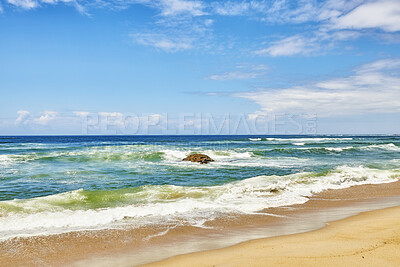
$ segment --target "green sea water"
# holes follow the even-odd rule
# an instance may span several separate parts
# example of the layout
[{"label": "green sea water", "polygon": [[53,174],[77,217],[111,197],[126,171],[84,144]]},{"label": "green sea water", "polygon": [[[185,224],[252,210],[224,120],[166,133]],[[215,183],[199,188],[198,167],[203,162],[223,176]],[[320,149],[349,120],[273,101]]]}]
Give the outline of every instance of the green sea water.
[{"label": "green sea water", "polygon": [[[23,235],[32,235],[90,229],[131,226],[141,226],[156,223],[183,223],[201,227],[206,221],[229,214],[254,214],[265,208],[305,202],[308,196],[323,190],[344,188],[354,185],[392,182],[400,179],[400,137],[396,136],[73,136],[36,136],[32,137],[0,137],[0,239]],[[191,153],[205,153],[216,161],[205,165],[181,161]]]}]

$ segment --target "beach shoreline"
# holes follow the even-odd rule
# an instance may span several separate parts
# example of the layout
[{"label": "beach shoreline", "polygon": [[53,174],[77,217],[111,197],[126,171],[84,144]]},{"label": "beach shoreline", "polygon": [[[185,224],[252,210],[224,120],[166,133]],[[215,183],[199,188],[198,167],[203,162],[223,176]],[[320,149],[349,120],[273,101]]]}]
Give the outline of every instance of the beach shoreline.
[{"label": "beach shoreline", "polygon": [[228,247],[251,240],[273,236],[283,236],[298,233],[307,232],[322,228],[329,222],[355,215],[361,212],[400,205],[400,181],[392,183],[354,186],[346,189],[326,190],[311,197],[306,203],[302,204],[267,209],[258,215],[250,215],[227,218],[219,218],[206,224],[210,228],[199,228],[191,226],[173,227],[168,229],[168,225],[138,229],[113,229],[94,231],[82,231],[53,235],[22,238],[14,238],[0,243],[0,258],[5,266],[45,264],[50,265],[68,265],[82,266],[90,264],[100,266],[105,266],[111,264],[115,266],[130,266],[155,262],[181,254],[186,254],[198,251],[206,251]]},{"label": "beach shoreline", "polygon": [[267,266],[337,266],[341,265],[348,266],[354,265],[373,266],[398,266],[400,262],[400,224],[400,206],[366,212],[340,220],[331,222],[324,228],[302,233],[252,240],[225,248],[176,256],[165,260],[140,266],[146,267],[155,266],[173,267],[186,266]]}]

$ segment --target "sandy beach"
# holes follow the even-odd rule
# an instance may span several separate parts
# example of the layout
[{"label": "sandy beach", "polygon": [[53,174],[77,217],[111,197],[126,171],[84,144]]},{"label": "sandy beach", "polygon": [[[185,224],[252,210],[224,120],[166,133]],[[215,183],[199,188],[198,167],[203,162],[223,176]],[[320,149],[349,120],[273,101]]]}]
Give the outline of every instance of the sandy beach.
[{"label": "sandy beach", "polygon": [[146,265],[145,266],[263,266],[337,266],[341,265],[350,266],[399,266],[400,262],[400,206],[386,209],[368,212],[332,223],[322,229],[306,233],[248,241],[232,247],[221,249],[178,256],[159,262]]},{"label": "sandy beach", "polygon": [[263,0],[0,0],[0,267],[33,267],[236,266],[240,267],[267,266],[369,266],[373,267],[400,266],[400,0],[315,1]]},{"label": "sandy beach", "polygon": [[[267,209],[259,215],[244,216],[225,219],[217,219],[209,223],[210,229],[183,226],[168,230],[164,228],[114,229],[95,231],[82,231],[59,234],[16,238],[0,242],[0,258],[3,266],[62,265],[87,266],[133,266],[147,263],[157,266],[210,266],[215,265],[240,266],[246,263],[255,266],[262,266],[268,263],[292,264],[299,265],[328,264],[335,265],[343,260],[346,263],[363,260],[362,256],[373,257],[376,263],[394,264],[400,262],[400,257],[394,252],[399,249],[400,228],[398,224],[400,217],[400,208],[387,209],[370,212],[330,224],[323,229],[311,231],[324,227],[328,222],[355,215],[360,212],[395,206],[399,203],[400,182],[384,184],[356,186],[344,189],[324,191],[311,197],[308,202],[298,205]],[[258,239],[269,236],[272,238]],[[191,254],[197,251],[206,251]],[[264,216],[268,214],[275,216]],[[173,257],[182,254],[186,255]]]}]

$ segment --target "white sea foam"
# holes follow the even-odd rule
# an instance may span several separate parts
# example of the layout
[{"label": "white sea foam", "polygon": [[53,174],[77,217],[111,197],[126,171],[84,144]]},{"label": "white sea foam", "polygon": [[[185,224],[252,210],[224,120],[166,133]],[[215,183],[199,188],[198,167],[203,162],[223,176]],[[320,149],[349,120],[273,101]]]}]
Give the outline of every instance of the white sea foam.
[{"label": "white sea foam", "polygon": [[260,141],[263,139],[259,138],[247,138],[251,141]]},{"label": "white sea foam", "polygon": [[369,149],[367,150],[373,149],[377,149],[393,151],[400,151],[400,147],[399,147],[392,143],[388,143],[390,144],[379,144],[371,145],[363,147],[363,149]]},{"label": "white sea foam", "polygon": [[388,143],[390,144],[379,144],[363,146],[353,147],[355,146],[339,147],[330,147],[324,148],[329,151],[341,152],[344,150],[356,149],[363,150],[376,150],[374,149],[393,151],[400,151],[400,147],[399,147],[392,143]]},{"label": "white sea foam", "polygon": [[165,149],[166,150],[161,150],[162,154],[163,152],[164,154],[165,159],[170,160],[181,160],[185,158],[189,154],[188,152],[183,150],[179,150]]},{"label": "white sea foam", "polygon": [[303,164],[315,164],[309,160],[311,159],[302,158],[288,157],[267,158],[263,157],[240,158],[238,159],[233,158],[231,159],[227,157],[224,159],[219,158],[217,161],[206,164],[199,164],[190,162],[172,161],[167,161],[160,163],[152,163],[155,164],[161,164],[171,166],[178,168],[189,168],[212,169],[222,169],[232,167],[257,167],[280,168],[285,168],[300,167],[305,165]]},{"label": "white sea foam", "polygon": [[4,168],[8,167],[13,164],[14,160],[15,161],[12,157],[13,156],[7,155],[0,155],[0,166],[2,166]]},{"label": "white sea foam", "polygon": [[[145,145],[123,145],[119,146],[91,147],[69,151],[54,151],[46,153],[36,153],[0,155],[0,165],[5,166],[20,162],[28,162],[37,160],[76,161],[123,161],[128,162],[147,161],[162,159],[164,164],[176,165],[179,161],[181,167],[194,166],[190,163],[181,163],[181,160],[191,153],[203,153],[208,155],[217,161],[209,164],[210,166],[215,167],[224,165],[251,166],[272,166],[267,162],[268,158],[261,156],[257,156],[247,149],[233,149],[217,150],[198,148],[172,148],[167,146]],[[360,146],[326,147],[315,147],[307,145],[309,140],[317,140],[316,143],[326,140],[331,140],[335,138],[298,138],[294,139],[276,138],[268,138],[266,139],[276,141],[280,144],[285,142],[290,143],[297,147],[278,147],[283,153],[286,149],[289,151],[294,149],[303,150],[313,150],[318,149],[336,152],[340,152],[348,150],[375,150],[400,151],[400,147],[392,143],[386,144],[377,144]],[[265,152],[275,150],[271,147],[267,147],[263,149]],[[346,140],[350,140],[353,138],[340,138]],[[296,141],[303,140],[300,142]]]},{"label": "white sea foam", "polygon": [[163,152],[166,160],[177,162],[175,161],[182,161],[182,159],[189,155],[193,153],[202,153],[206,154],[215,160],[222,161],[231,161],[237,159],[248,159],[252,157],[254,153],[246,151],[244,152],[240,152],[232,150],[193,150],[189,151],[185,150],[176,150],[166,149],[168,150],[164,150],[160,151]]},{"label": "white sea foam", "polygon": [[293,145],[300,146],[304,146],[305,144],[306,143],[296,142],[294,143],[293,144]]},{"label": "white sea foam", "polygon": [[[8,238],[19,235],[32,235],[88,229],[108,228],[127,224],[136,225],[165,222],[169,220],[182,220],[197,226],[221,214],[232,213],[252,214],[269,207],[303,203],[307,201],[307,197],[323,190],[345,188],[354,185],[384,183],[395,181],[400,178],[400,170],[383,170],[373,169],[361,166],[356,167],[342,166],[323,176],[319,176],[312,173],[300,173],[283,176],[259,176],[218,186],[202,187],[186,187],[170,185],[143,186],[139,191],[123,192],[123,199],[135,200],[135,204],[129,203],[115,207],[93,209],[85,208],[72,209],[66,208],[65,204],[84,203],[88,200],[83,189],[51,196],[24,200],[0,201],[0,239]],[[105,194],[105,201],[109,196]]]},{"label": "white sea foam", "polygon": [[[289,148],[291,149],[304,150],[309,150],[318,149],[336,152],[341,152],[345,150],[377,150],[400,151],[400,147],[399,147],[392,143],[388,143],[390,144],[381,144],[377,145],[377,144],[373,145],[361,146],[356,146],[336,147],[318,147],[312,146],[314,147],[308,146],[310,147]],[[303,143],[293,143],[293,145],[302,146],[305,144]]]},{"label": "white sea foam", "polygon": [[0,163],[6,163],[12,161],[12,159],[8,156],[10,155],[0,155]]},{"label": "white sea foam", "polygon": [[338,152],[342,152],[343,150],[347,150],[355,148],[353,146],[349,146],[347,147],[329,147],[325,148],[326,150],[331,151]]},{"label": "white sea foam", "polygon": [[[230,167],[280,167],[297,166],[306,161],[305,159],[289,158],[278,157],[270,159],[263,157],[257,157],[251,151],[233,150],[194,150],[190,151],[168,150],[163,150],[165,161],[156,164],[170,165],[179,168],[203,168],[210,169]],[[199,164],[191,162],[182,162],[182,159],[193,153],[202,153],[207,155],[216,161],[206,164]]]},{"label": "white sea foam", "polygon": [[271,141],[288,142],[301,142],[312,143],[330,141],[349,141],[354,139],[352,138],[333,138],[335,137],[329,138],[320,138],[314,137],[316,138],[266,138],[267,141]]}]

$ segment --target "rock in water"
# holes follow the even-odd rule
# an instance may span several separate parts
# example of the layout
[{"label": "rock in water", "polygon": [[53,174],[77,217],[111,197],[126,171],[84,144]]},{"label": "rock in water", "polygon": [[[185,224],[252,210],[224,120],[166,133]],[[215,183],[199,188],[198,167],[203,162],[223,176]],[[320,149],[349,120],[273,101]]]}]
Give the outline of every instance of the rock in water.
[{"label": "rock in water", "polygon": [[183,161],[199,162],[201,164],[207,164],[209,162],[213,162],[214,160],[208,156],[203,154],[192,154],[183,159]]}]

